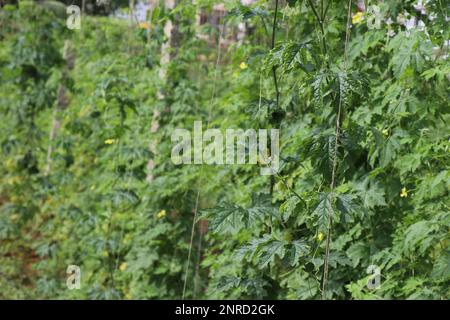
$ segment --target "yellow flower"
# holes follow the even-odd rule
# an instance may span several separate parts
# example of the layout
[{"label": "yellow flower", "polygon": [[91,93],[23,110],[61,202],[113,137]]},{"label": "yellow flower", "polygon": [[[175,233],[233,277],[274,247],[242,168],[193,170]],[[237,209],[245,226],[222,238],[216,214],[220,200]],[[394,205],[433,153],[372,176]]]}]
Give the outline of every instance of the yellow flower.
[{"label": "yellow flower", "polygon": [[352,24],[357,24],[361,23],[362,19],[363,21],[364,13],[360,12],[357,13],[352,16]]},{"label": "yellow flower", "polygon": [[248,66],[245,62],[241,62],[239,66],[241,70],[244,70],[248,68]]},{"label": "yellow flower", "polygon": [[104,143],[109,145],[114,143],[116,141],[113,139],[108,139],[104,141]]},{"label": "yellow flower", "polygon": [[400,195],[400,197],[405,198],[408,196],[408,193],[406,188],[404,186],[401,190]]},{"label": "yellow flower", "polygon": [[383,129],[382,132],[385,136],[388,136],[389,134],[389,130],[387,129]]},{"label": "yellow flower", "polygon": [[317,241],[320,242],[324,239],[324,234],[321,232],[319,232],[317,236]]},{"label": "yellow flower", "polygon": [[139,23],[139,28],[144,29],[148,29],[150,28],[150,24],[147,22],[143,22]]},{"label": "yellow flower", "polygon": [[157,212],[157,218],[160,219],[166,216],[166,212],[165,210],[161,210],[158,214]]},{"label": "yellow flower", "polygon": [[124,271],[125,271],[127,267],[127,263],[125,262],[124,262],[120,264],[119,269],[119,270],[123,272]]}]

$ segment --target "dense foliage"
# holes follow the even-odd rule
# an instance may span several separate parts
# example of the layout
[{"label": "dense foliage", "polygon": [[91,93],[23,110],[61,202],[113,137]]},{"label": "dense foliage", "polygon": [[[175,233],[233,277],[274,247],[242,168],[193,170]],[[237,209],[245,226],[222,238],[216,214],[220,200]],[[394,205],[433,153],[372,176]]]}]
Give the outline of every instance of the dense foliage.
[{"label": "dense foliage", "polygon": [[[448,3],[438,0],[430,1],[421,9],[415,1],[368,1],[364,11],[351,1],[257,1],[248,7],[237,1],[226,2],[227,15],[217,27],[211,24],[195,25],[197,11],[211,12],[216,1],[181,1],[171,10],[161,4],[153,12],[151,26],[109,17],[83,16],[81,30],[69,30],[51,7],[22,1],[20,6],[4,6],[0,12],[0,273],[0,298],[163,299],[191,298],[312,299],[449,299],[450,275],[449,229],[450,225],[449,88],[450,77]],[[174,128],[192,129],[196,120],[202,120],[205,128],[280,128],[281,168],[275,176],[260,176],[258,165],[174,165],[170,158]],[[160,65],[161,46],[165,43],[164,24],[171,19],[177,29],[167,65]],[[81,266],[81,290],[67,290],[67,265]],[[224,44],[222,39],[244,21],[248,27],[245,39]],[[381,286],[375,290],[367,288],[370,264],[381,268]],[[381,18],[378,24],[368,5],[375,5]]]}]

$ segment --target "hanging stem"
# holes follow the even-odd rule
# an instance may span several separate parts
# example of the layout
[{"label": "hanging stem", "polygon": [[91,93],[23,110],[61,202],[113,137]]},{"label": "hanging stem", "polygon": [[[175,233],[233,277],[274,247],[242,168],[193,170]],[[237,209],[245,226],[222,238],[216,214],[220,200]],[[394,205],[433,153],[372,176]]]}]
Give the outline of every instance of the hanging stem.
[{"label": "hanging stem", "polygon": [[[333,202],[334,192],[336,185],[337,159],[337,153],[340,134],[341,111],[342,105],[342,99],[339,100],[337,118],[336,116],[335,139],[335,144],[333,154],[332,178],[330,187],[331,191],[330,193],[331,199],[328,200],[332,203]],[[322,299],[326,299],[326,295],[328,282],[329,260],[331,238],[332,224],[332,217],[331,212],[328,215],[327,227],[326,242],[326,247],[324,261],[324,266],[322,278]],[[347,68],[348,46],[349,39],[350,33],[350,27],[349,29],[351,14],[351,6],[352,2],[349,0],[348,7],[348,11],[346,31],[345,45],[344,52],[344,67]]]},{"label": "hanging stem", "polygon": [[[278,0],[275,0],[275,6],[274,17],[273,21],[272,30],[271,49],[274,49],[275,45],[276,29],[277,24],[278,6]],[[272,68],[272,72],[274,83],[276,94],[276,109],[279,109],[279,101],[280,93],[278,85],[278,81],[276,72],[276,68],[274,65]],[[272,195],[275,182],[275,179],[273,175],[270,176],[269,189],[270,195]],[[270,227],[270,232],[272,232],[272,216],[269,217]]]},{"label": "hanging stem", "polygon": [[200,265],[201,261],[202,243],[202,239],[203,235],[201,230],[200,230],[199,234],[197,250],[197,259],[195,269],[194,284],[194,288],[193,292],[194,292],[193,296],[194,300],[197,296],[200,285]]},{"label": "hanging stem", "polygon": [[[276,27],[277,22],[278,6],[278,0],[275,0],[275,8],[273,24],[272,28],[272,32],[271,49],[274,49],[275,45]],[[272,69],[272,71],[276,93],[276,106],[278,110],[279,104],[279,98],[280,94],[279,90],[277,77],[276,72],[276,68],[275,65]]]},{"label": "hanging stem", "polygon": [[323,8],[323,4],[322,3],[322,8],[321,15],[319,15],[312,1],[313,0],[308,0],[309,4],[310,5],[314,15],[315,16],[318,23],[321,31],[321,35],[322,47],[324,55],[328,54],[327,53],[327,46],[325,38],[324,25],[323,27],[324,20],[323,22],[327,9],[328,11],[328,3],[324,12]]},{"label": "hanging stem", "polygon": [[191,255],[195,228],[197,218],[198,206],[200,191],[197,192],[195,207],[194,210],[194,217],[192,225],[190,241],[188,256],[187,264],[185,272],[184,283],[183,287],[182,300],[184,300],[187,283],[188,272],[190,264]]},{"label": "hanging stem", "polygon": [[290,187],[289,186],[285,179],[278,173],[276,173],[277,177],[281,180],[285,187],[291,192],[304,204],[307,209],[308,205],[304,199],[294,190]]}]

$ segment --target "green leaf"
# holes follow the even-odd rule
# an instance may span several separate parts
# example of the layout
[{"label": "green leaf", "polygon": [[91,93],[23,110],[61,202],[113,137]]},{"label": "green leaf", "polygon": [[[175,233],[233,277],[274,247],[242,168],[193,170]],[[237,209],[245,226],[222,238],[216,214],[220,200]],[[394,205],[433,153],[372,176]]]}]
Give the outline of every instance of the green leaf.
[{"label": "green leaf", "polygon": [[241,280],[239,277],[231,276],[224,276],[219,279],[216,285],[215,290],[219,292],[223,292],[228,290],[232,288],[235,288],[239,286],[241,282]]},{"label": "green leaf", "polygon": [[157,261],[159,257],[158,254],[148,249],[143,249],[138,252],[136,257],[135,259],[130,261],[129,264],[129,271],[132,272],[138,271],[142,269],[143,270],[148,270],[153,264],[153,263]]},{"label": "green leaf", "polygon": [[261,299],[268,294],[264,287],[269,285],[269,283],[265,280],[261,278],[252,278],[250,279],[246,279],[241,281],[241,285],[245,292],[246,292],[256,299]]},{"label": "green leaf", "polygon": [[282,214],[282,218],[285,223],[298,208],[301,202],[299,198],[295,196],[292,196],[280,205],[280,213]]},{"label": "green leaf", "polygon": [[387,48],[388,50],[393,52],[392,58],[390,64],[396,78],[401,78],[410,67],[414,66],[417,71],[421,72],[423,66],[425,62],[425,56],[430,55],[431,51],[431,46],[425,37],[425,33],[417,30],[414,30],[408,35],[400,31],[390,42]]},{"label": "green leaf", "polygon": [[437,224],[432,221],[423,220],[413,224],[405,231],[403,243],[403,250],[407,253],[411,253],[416,252],[422,254],[430,247],[434,239],[432,235],[439,228]]},{"label": "green leaf", "polygon": [[434,278],[438,281],[446,281],[450,280],[450,253],[447,249],[439,256],[434,265],[433,268],[431,275]]},{"label": "green leaf", "polygon": [[352,262],[354,268],[358,266],[361,260],[366,262],[369,257],[370,249],[367,245],[360,241],[353,244],[347,249],[346,253]]},{"label": "green leaf", "polygon": [[278,46],[271,50],[267,58],[264,68],[269,73],[274,67],[280,69],[285,73],[293,70],[299,68],[308,73],[315,69],[313,58],[310,49],[309,42],[302,43],[292,42],[294,41],[289,41],[278,45]]},{"label": "green leaf", "polygon": [[350,194],[338,194],[336,198],[336,208],[340,211],[345,214],[350,214],[348,213],[354,212],[358,209],[354,202],[355,198],[355,196]]},{"label": "green leaf", "polygon": [[249,243],[241,247],[235,254],[236,258],[240,260],[247,259],[256,262],[256,265],[261,269],[267,267],[269,263],[274,262],[276,257],[283,259],[287,253],[288,254],[287,261],[292,265],[297,265],[299,257],[303,256],[309,252],[309,247],[303,241],[297,240],[289,244],[288,242],[282,241],[272,237],[273,236],[267,234],[260,238],[252,239]]},{"label": "green leaf", "polygon": [[375,147],[371,148],[371,153],[369,161],[373,168],[377,159],[381,167],[383,168],[387,166],[395,157],[397,151],[400,147],[398,140],[398,136],[395,134],[390,136],[386,139],[380,131],[375,128],[371,128],[371,130],[375,140]]},{"label": "green leaf", "polygon": [[[243,222],[243,216],[248,215],[248,211],[238,205],[225,202],[220,204],[214,208],[202,211],[199,217],[208,219],[209,223],[209,227],[213,232],[228,231],[235,231],[247,226]],[[245,221],[249,222],[249,219],[245,219]]]},{"label": "green leaf", "polygon": [[257,256],[257,264],[260,269],[265,268],[270,262],[274,262],[276,255],[281,259],[283,258],[286,252],[285,247],[285,243],[279,240],[272,239],[262,244],[259,248],[259,252]]},{"label": "green leaf", "polygon": [[252,196],[252,207],[247,209],[235,204],[224,202],[213,208],[202,211],[199,216],[199,219],[205,218],[209,220],[210,231],[219,232],[224,231],[231,232],[235,232],[243,228],[247,228],[257,221],[263,221],[265,217],[272,216],[278,217],[277,209],[272,205],[270,196],[268,194],[260,193],[254,193]]},{"label": "green leaf", "polygon": [[134,206],[140,203],[140,199],[138,196],[133,190],[129,189],[119,189],[117,190],[112,195],[112,200],[114,204],[114,205],[119,206],[125,205]]},{"label": "green leaf", "polygon": [[358,192],[363,205],[366,208],[371,209],[377,206],[385,206],[386,204],[384,194],[385,196],[385,192],[383,188],[379,186],[378,182],[371,182],[369,178],[367,178],[362,181],[355,183],[355,188]]},{"label": "green leaf", "polygon": [[310,249],[306,242],[301,240],[296,240],[287,246],[285,258],[289,264],[293,267],[297,266],[300,262],[300,258],[305,256],[310,253]]},{"label": "green leaf", "polygon": [[316,222],[319,227],[320,231],[325,233],[327,231],[328,227],[328,220],[331,215],[332,219],[334,215],[334,211],[332,205],[332,193],[321,193],[319,199],[319,203],[315,209],[312,215],[316,217]]}]

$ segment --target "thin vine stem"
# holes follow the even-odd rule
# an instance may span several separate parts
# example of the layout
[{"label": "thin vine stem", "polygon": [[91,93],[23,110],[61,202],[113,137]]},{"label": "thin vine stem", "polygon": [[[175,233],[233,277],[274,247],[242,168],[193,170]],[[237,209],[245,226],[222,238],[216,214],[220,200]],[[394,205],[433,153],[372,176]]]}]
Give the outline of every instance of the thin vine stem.
[{"label": "thin vine stem", "polygon": [[[334,195],[334,191],[336,186],[337,156],[339,155],[337,154],[340,132],[341,111],[342,107],[342,99],[339,98],[338,111],[336,119],[335,136],[335,144],[333,153],[333,157],[332,176],[330,190],[331,188],[330,196],[332,198],[328,200],[332,203]],[[327,287],[328,283],[329,263],[330,245],[331,241],[332,221],[332,215],[329,211],[327,225],[326,243],[326,247],[324,261],[324,265],[322,279],[322,299],[326,299]],[[346,34],[344,52],[344,67],[347,68],[348,48],[350,33],[351,6],[352,2],[349,0],[348,6],[348,10],[346,30]]]},{"label": "thin vine stem", "polygon": [[[324,20],[324,14],[326,14],[326,12],[322,12],[324,11],[322,9],[321,15],[319,15],[312,1],[313,0],[308,0],[309,5],[310,5],[314,15],[315,16],[320,28],[321,32],[321,38],[323,50],[324,55],[327,55],[327,46],[325,36],[324,28],[323,24]],[[328,4],[326,9],[327,11],[328,9]]]},{"label": "thin vine stem", "polygon": [[[276,31],[277,20],[278,10],[278,0],[275,0],[275,9],[273,23],[272,30],[271,49],[274,49],[275,45]],[[273,66],[272,71],[276,93],[276,107],[278,110],[279,104],[279,97],[280,95],[278,83],[276,72],[276,68],[277,67]]]},{"label": "thin vine stem", "polygon": [[193,219],[191,234],[190,243],[188,255],[187,264],[185,272],[184,283],[183,287],[182,300],[186,299],[185,298],[185,294],[186,290],[188,273],[190,264],[191,255],[192,251],[192,247],[195,228],[197,218],[198,206],[200,191],[197,192],[195,207],[194,212],[194,221]]},{"label": "thin vine stem", "polygon": [[276,173],[277,177],[282,181],[283,185],[299,199],[304,204],[307,209],[308,207],[308,205],[306,201],[294,190],[290,187],[289,186],[285,179],[278,173]]},{"label": "thin vine stem", "polygon": [[[216,90],[217,74],[217,69],[220,61],[221,55],[221,40],[223,35],[223,31],[225,28],[225,22],[223,22],[221,27],[219,27],[219,36],[217,48],[217,57],[215,62],[214,75],[212,96],[211,96],[208,113],[207,126],[208,128],[210,123],[212,115],[212,107],[215,101]],[[190,242],[189,246],[188,259],[185,275],[183,289],[182,300],[184,300],[187,283],[187,278],[190,265],[190,261],[193,244],[193,240],[195,235],[195,226],[197,221],[198,203],[200,194],[200,190],[197,191],[196,202],[194,212],[194,218],[192,224]],[[199,249],[198,252],[201,253],[201,245],[200,247],[201,239],[201,233],[200,235]],[[199,259],[198,259],[196,268],[198,267]]]}]

